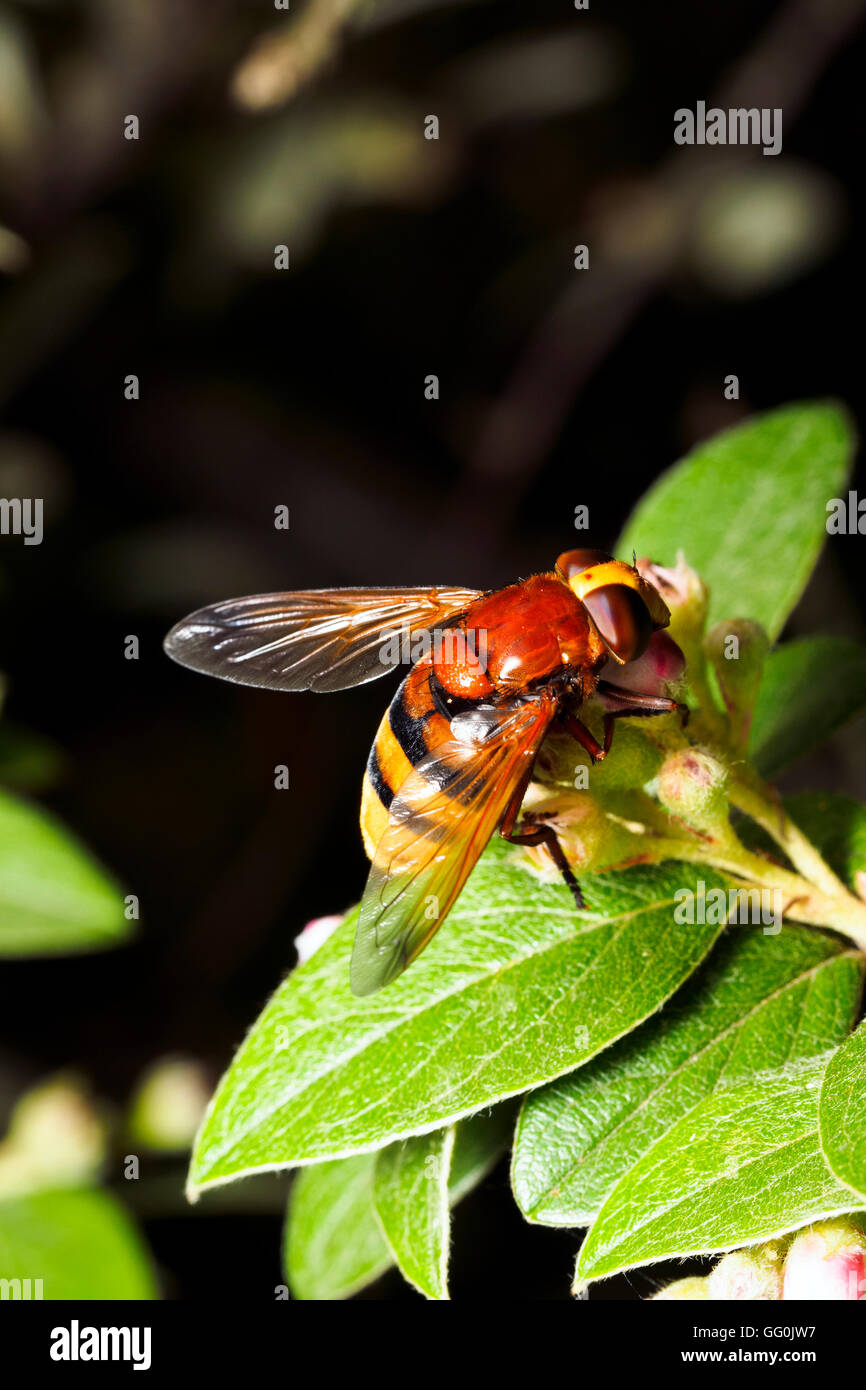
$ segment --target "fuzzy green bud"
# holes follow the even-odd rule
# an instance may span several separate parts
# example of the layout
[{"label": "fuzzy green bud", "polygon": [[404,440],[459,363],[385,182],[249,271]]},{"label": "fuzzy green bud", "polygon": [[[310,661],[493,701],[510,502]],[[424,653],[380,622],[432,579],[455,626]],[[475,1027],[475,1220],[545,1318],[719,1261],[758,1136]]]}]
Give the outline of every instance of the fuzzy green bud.
[{"label": "fuzzy green bud", "polygon": [[727,770],[721,762],[706,750],[698,748],[687,748],[671,754],[664,762],[658,774],[656,793],[659,801],[669,814],[691,826],[715,835],[728,833]]},{"label": "fuzzy green bud", "polygon": [[710,1299],[707,1278],[693,1276],[677,1280],[666,1286],[652,1296],[652,1301],[705,1301]]},{"label": "fuzzy green bud", "polygon": [[537,758],[534,775],[539,781],[579,791],[603,792],[609,790],[641,787],[656,775],[663,759],[663,752],[643,728],[625,721],[619,721],[610,753],[603,761],[595,763],[571,735],[557,732],[546,738]]},{"label": "fuzzy green bud", "polygon": [[[588,791],[563,791],[551,793],[547,788],[532,784],[523,803],[524,817],[537,817],[554,828],[569,862],[576,873],[600,871],[634,855],[637,837],[608,816],[603,807]],[[525,852],[533,868],[544,877],[554,879],[558,874],[545,847],[540,845],[527,848]]]},{"label": "fuzzy green bud", "polygon": [[554,730],[546,735],[535,761],[533,773],[534,780],[549,786],[565,787],[580,790],[588,790],[591,765],[591,760],[572,736],[563,730]]},{"label": "fuzzy green bud", "polygon": [[605,760],[593,766],[590,776],[590,787],[600,792],[642,787],[658,773],[664,756],[663,751],[639,725],[620,720],[617,725],[612,747]]},{"label": "fuzzy green bud", "polygon": [[784,1262],[785,1242],[770,1242],[765,1245],[731,1252],[723,1257],[713,1269],[707,1279],[710,1299],[714,1301],[733,1300],[768,1301],[781,1299]]},{"label": "fuzzy green bud", "polygon": [[707,633],[704,642],[704,650],[714,671],[730,723],[731,741],[736,750],[746,751],[753,712],[770,644],[768,636],[760,624],[748,619],[732,619],[718,623]]}]

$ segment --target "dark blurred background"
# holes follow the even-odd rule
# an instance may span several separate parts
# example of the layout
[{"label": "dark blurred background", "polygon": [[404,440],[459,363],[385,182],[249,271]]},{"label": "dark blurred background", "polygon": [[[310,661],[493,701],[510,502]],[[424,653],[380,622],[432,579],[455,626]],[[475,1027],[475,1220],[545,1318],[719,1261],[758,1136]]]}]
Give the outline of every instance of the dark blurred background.
[{"label": "dark blurred background", "polygon": [[[296,0],[287,16],[264,0],[23,0],[0,7],[0,495],[45,497],[45,543],[0,542],[1,665],[9,680],[8,718],[51,737],[63,759],[40,793],[143,903],[137,944],[102,956],[5,964],[0,974],[0,1057],[6,1094],[70,1063],[119,1104],[150,1059],[178,1050],[201,1059],[215,1077],[294,957],[292,940],[308,918],[343,909],[359,895],[366,868],[356,823],[361,774],[390,683],[326,697],[269,695],[220,685],[174,667],[160,652],[166,628],[199,603],[268,588],[441,582],[491,587],[546,567],[575,540],[574,507],[590,507],[590,544],[610,545],[640,492],[690,445],[752,412],[800,398],[833,395],[862,412],[856,293],[862,284],[864,12],[862,0],[604,3],[407,0]],[[512,1205],[504,1167],[456,1215],[454,1297],[566,1298],[576,1234],[527,1228]],[[198,1298],[224,1283],[241,1296],[268,1296],[278,1279],[279,1212],[209,1212],[206,1199],[195,1214],[143,1211],[168,1296]],[[784,108],[784,151],[674,146],[673,111],[697,102]],[[835,538],[791,629],[859,633],[857,538]],[[833,743],[821,784],[862,793],[866,762],[862,722]],[[628,1297],[649,1287],[641,1276],[604,1285],[598,1296]],[[365,1296],[404,1297],[394,1274]],[[289,764],[290,791],[273,790],[274,764]],[[572,268],[578,243],[589,246],[590,271]],[[290,270],[274,269],[275,245],[290,247]],[[140,660],[123,659],[127,635],[140,637]],[[440,118],[440,140],[423,139],[428,114]],[[439,376],[440,400],[425,400],[424,378]],[[739,376],[740,400],[724,399],[727,374]],[[291,509],[288,532],[272,525],[279,504]],[[124,399],[127,375],[139,376],[140,400]],[[127,115],[139,117],[140,139],[123,138]]]}]

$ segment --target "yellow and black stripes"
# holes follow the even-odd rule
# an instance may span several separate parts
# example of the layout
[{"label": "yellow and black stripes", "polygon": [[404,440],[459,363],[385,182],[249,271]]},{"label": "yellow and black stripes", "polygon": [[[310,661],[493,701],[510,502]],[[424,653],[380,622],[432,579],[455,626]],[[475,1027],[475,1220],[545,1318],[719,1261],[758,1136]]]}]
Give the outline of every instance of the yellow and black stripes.
[{"label": "yellow and black stripes", "polygon": [[[361,828],[366,852],[371,859],[388,823],[390,807],[405,780],[426,755],[452,737],[449,719],[442,711],[442,696],[437,689],[430,662],[424,659],[413,668],[396,693],[379,727],[368,761],[362,789]],[[435,791],[435,780],[431,785],[431,791]]]}]

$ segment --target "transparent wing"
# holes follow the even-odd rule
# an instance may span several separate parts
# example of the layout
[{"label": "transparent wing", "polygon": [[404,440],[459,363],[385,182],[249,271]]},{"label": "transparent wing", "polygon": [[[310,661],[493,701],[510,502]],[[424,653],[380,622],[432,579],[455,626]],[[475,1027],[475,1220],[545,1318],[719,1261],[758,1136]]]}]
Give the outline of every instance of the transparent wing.
[{"label": "transparent wing", "polygon": [[[413,961],[437,931],[506,810],[508,802],[533,759],[558,704],[553,696],[540,695],[515,704],[477,709],[462,727],[466,731],[426,756],[404,782],[390,807],[389,823],[377,847],[361,906],[351,965],[351,987],[356,995],[369,995],[394,979]],[[451,727],[461,729],[461,717]]]},{"label": "transparent wing", "polygon": [[452,587],[421,589],[339,589],[276,593],[229,600],[198,610],[176,625],[166,637],[163,648],[172,659],[194,670],[243,684],[279,690],[330,692],[362,684],[388,672],[400,663],[401,638],[453,619],[479,597],[478,591]]}]

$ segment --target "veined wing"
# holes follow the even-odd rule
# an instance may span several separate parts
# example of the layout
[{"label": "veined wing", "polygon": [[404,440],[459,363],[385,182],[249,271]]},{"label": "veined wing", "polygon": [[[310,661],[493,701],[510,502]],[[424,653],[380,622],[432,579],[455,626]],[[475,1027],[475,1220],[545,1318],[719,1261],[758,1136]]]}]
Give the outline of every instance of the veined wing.
[{"label": "veined wing", "polygon": [[351,965],[351,985],[355,995],[370,995],[391,981],[417,957],[435,933],[455,901],[470,872],[502,818],[511,797],[531,763],[558,705],[554,696],[542,694],[500,707],[481,707],[451,722],[456,736],[426,756],[403,783],[390,808],[388,825],[377,847],[361,906]]},{"label": "veined wing", "polygon": [[478,591],[454,587],[315,590],[261,595],[224,601],[199,610],[176,625],[163,642],[168,656],[191,669],[242,684],[281,690],[330,692],[366,683],[398,666],[402,638],[452,620],[480,596]]}]

